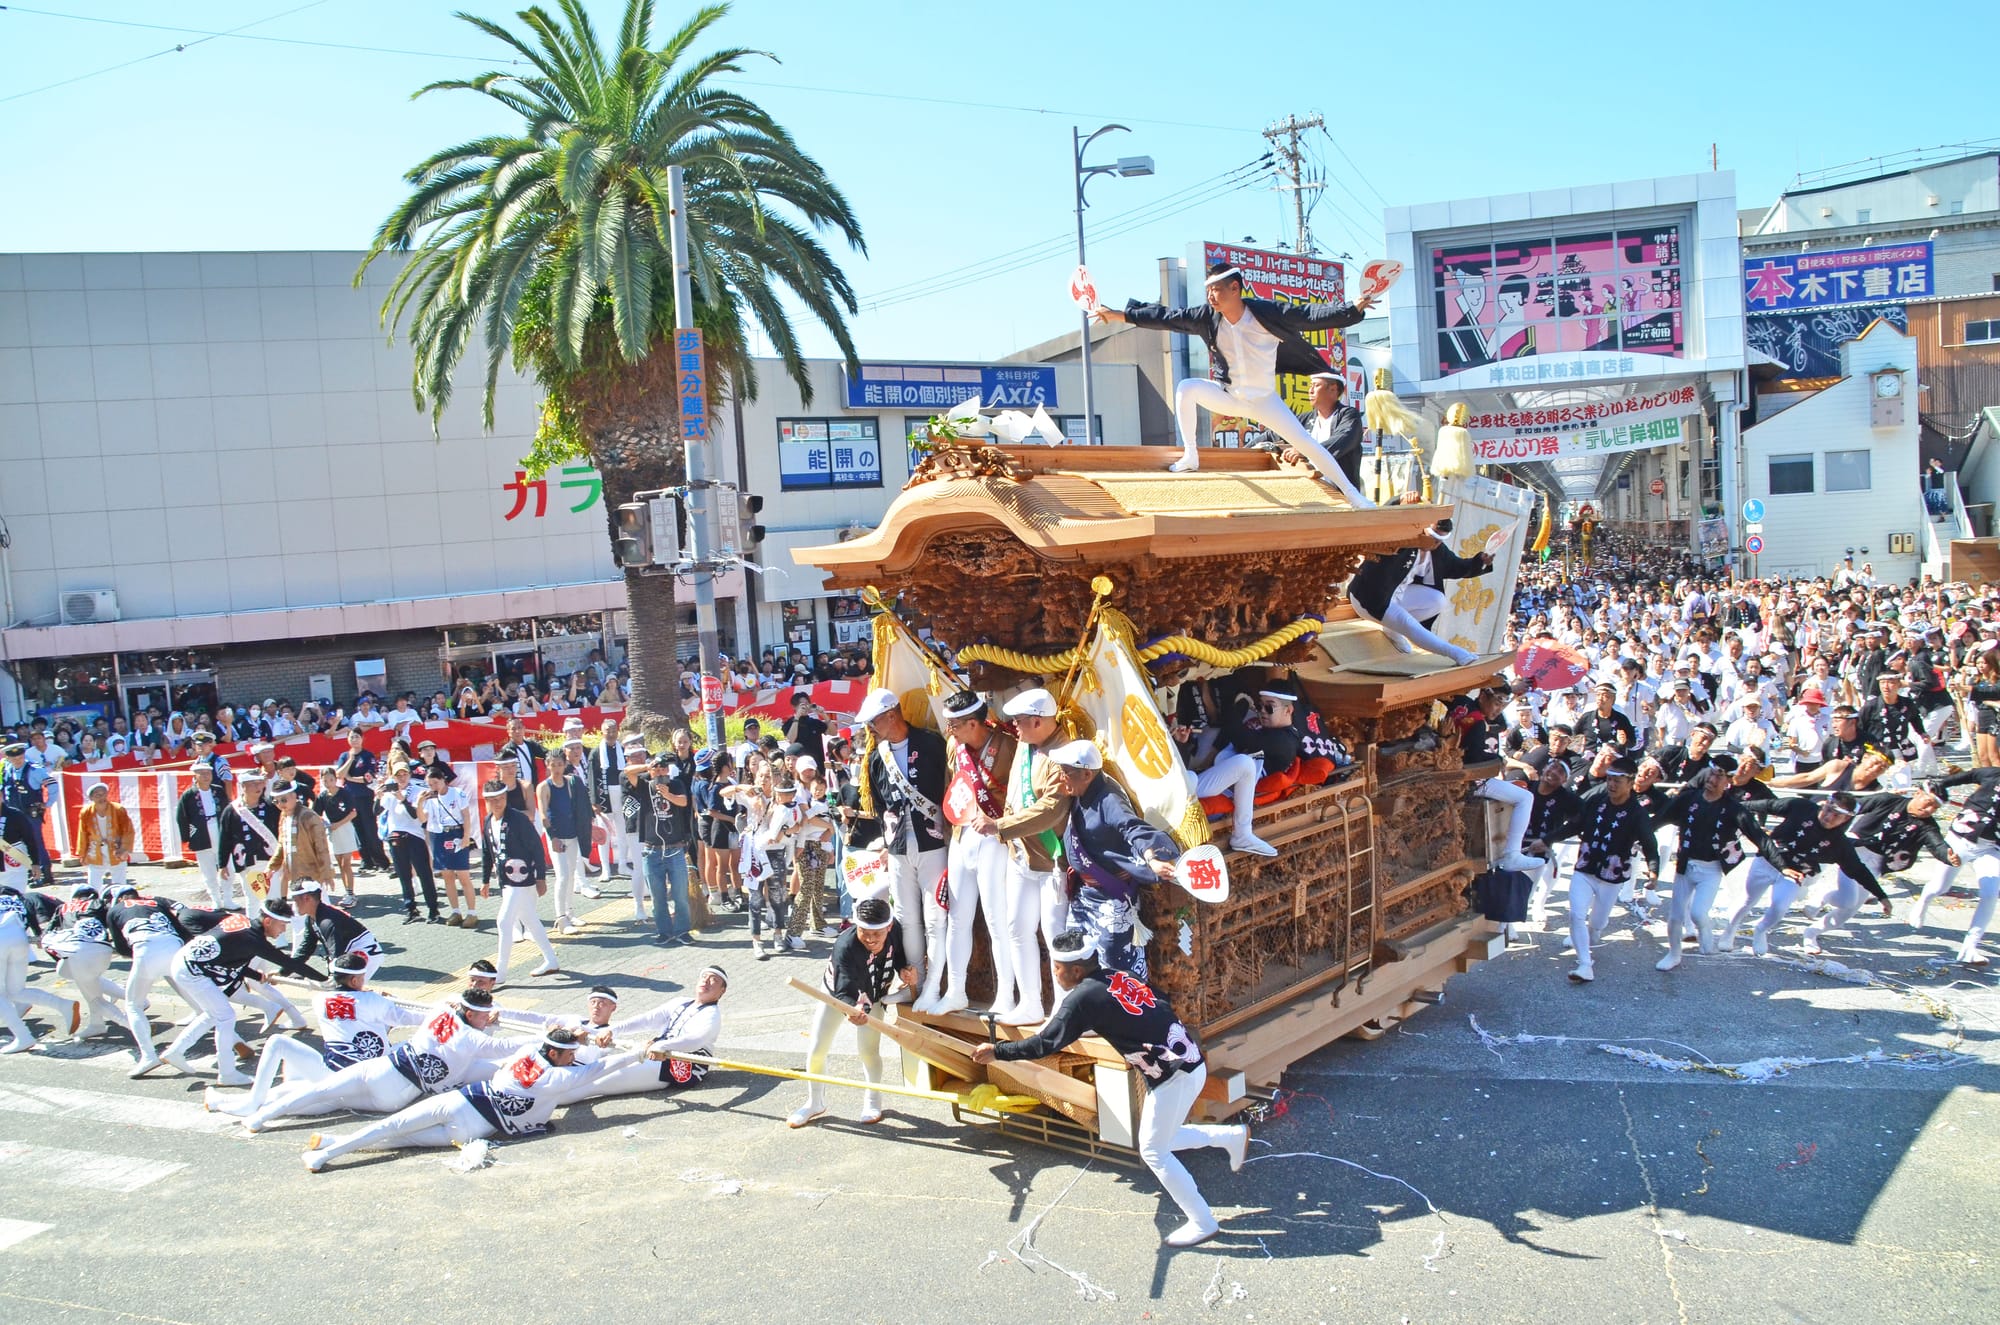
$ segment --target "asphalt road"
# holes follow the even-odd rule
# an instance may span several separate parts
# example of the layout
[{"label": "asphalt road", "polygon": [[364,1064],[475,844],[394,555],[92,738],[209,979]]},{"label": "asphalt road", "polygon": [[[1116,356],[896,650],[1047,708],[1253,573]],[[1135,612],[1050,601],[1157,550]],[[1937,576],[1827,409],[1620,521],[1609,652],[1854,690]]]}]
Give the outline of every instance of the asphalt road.
[{"label": "asphalt road", "polygon": [[[1556,1314],[1606,1322],[1979,1320],[2000,1315],[2000,1234],[1995,1234],[2000,999],[1993,977],[1945,964],[1969,907],[1947,899],[1926,935],[1873,918],[1828,954],[1885,979],[1864,985],[1748,954],[1690,960],[1669,976],[1653,971],[1661,940],[1619,917],[1589,988],[1571,987],[1555,934],[1452,980],[1443,1003],[1377,1043],[1345,1041],[1297,1066],[1240,1176],[1213,1150],[1188,1157],[1226,1232],[1205,1248],[1169,1253],[1158,1238],[1176,1223],[1151,1176],[955,1126],[942,1106],[899,1107],[875,1129],[848,1122],[857,1100],[836,1090],[831,1122],[797,1133],[782,1126],[799,1086],[720,1072],[673,1102],[641,1096],[572,1108],[548,1137],[497,1147],[491,1168],[455,1173],[451,1151],[356,1156],[309,1176],[298,1159],[312,1123],[249,1138],[200,1109],[200,1083],[168,1075],[128,1082],[129,1041],[115,1036],[0,1059],[0,1321],[245,1322],[350,1317],[381,1321],[612,1320],[648,1313],[689,1321],[1547,1321]],[[582,989],[603,978],[634,1007],[685,986],[710,959],[730,968],[724,1055],[797,1066],[808,1013],[782,979],[815,972],[822,953],[751,962],[740,920],[681,949],[646,943],[619,895],[602,900],[585,934],[558,942],[566,974],[509,991],[514,1003],[580,1007]],[[493,933],[405,925],[381,878],[368,877],[363,912],[392,950],[381,980],[392,991],[439,990],[494,943]],[[1762,1084],[1624,1058],[1603,1045],[1716,1064],[1888,1055],[1889,1061],[1797,1065]],[[189,876],[148,871],[184,894]],[[1776,952],[1796,959],[1796,922]]]}]

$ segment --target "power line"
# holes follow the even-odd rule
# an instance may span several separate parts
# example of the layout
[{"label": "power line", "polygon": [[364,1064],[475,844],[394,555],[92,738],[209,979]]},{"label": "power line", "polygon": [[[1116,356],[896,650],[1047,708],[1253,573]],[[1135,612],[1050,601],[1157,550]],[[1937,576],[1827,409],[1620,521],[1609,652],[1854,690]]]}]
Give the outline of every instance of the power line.
[{"label": "power line", "polygon": [[[948,272],[911,282],[862,298],[863,308],[871,310],[959,288],[1068,255],[1074,236],[1062,235]],[[1146,224],[1235,191],[1248,181],[1256,162],[1188,190],[1108,218],[1087,232],[1089,239],[1100,240],[1116,237]]]},{"label": "power line", "polygon": [[[305,4],[249,22],[225,31],[204,33],[195,40],[186,42],[130,60],[0,98],[0,105],[91,79],[171,54],[182,53],[194,47],[221,38],[236,37],[248,29],[279,20],[324,4],[328,0],[310,0]],[[45,13],[53,17],[74,19],[80,16],[54,13],[50,11],[28,11],[21,12]],[[11,8],[0,4],[0,9]]]},{"label": "power line", "polygon": [[[1388,199],[1366,176],[1358,165],[1333,136],[1322,125],[1322,131],[1335,149],[1353,171],[1355,176],[1375,195],[1381,205],[1386,207],[1390,205]],[[1367,204],[1357,196],[1356,201],[1366,208]]]},{"label": "power line", "polygon": [[[998,277],[1039,265],[1056,257],[1057,252],[1047,252],[1024,258],[986,272],[906,294],[878,300],[863,305],[861,311],[866,313],[951,292]],[[1123,236],[1240,191],[1248,181],[1247,177],[1229,178],[1211,189],[1167,210],[1138,217],[1120,226],[1108,227],[1090,237],[1100,241]]]},{"label": "power line", "polygon": [[0,4],[0,11],[4,11],[108,26],[179,33],[208,40],[225,37],[238,40],[327,49],[516,65],[524,65],[528,62],[517,58],[503,59],[481,55],[385,47],[244,33],[237,31],[215,31],[67,13],[4,4]]},{"label": "power line", "polygon": [[[1066,232],[1034,241],[1021,247],[923,277],[869,292],[861,297],[864,304],[899,294],[915,287],[927,285],[1033,252],[1062,251],[1073,242],[1073,235]],[[1111,214],[1095,224],[1099,230],[1138,215],[1172,203],[1187,195],[1212,186],[1225,179],[1253,169],[1261,163],[1254,161],[1227,170],[1170,194],[1149,200],[1124,212]]]}]

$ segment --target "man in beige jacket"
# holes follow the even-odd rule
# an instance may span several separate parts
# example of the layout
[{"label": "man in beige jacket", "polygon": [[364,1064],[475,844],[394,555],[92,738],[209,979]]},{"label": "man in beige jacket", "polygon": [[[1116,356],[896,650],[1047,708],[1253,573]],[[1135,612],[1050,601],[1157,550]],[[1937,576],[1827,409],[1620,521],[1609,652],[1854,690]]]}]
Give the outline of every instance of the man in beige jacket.
[{"label": "man in beige jacket", "polygon": [[268,896],[286,896],[286,889],[279,884],[294,885],[308,881],[329,885],[337,876],[326,823],[292,782],[282,782],[270,786],[268,792],[282,816],[277,831],[278,846],[272,861]]}]

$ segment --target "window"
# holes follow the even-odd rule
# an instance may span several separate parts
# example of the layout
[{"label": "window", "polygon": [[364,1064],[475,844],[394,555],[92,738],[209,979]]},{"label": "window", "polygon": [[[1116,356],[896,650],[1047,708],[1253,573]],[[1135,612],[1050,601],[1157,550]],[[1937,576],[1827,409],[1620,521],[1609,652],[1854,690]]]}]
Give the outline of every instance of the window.
[{"label": "window", "polygon": [[2000,341],[2000,318],[1986,320],[1968,320],[1965,325],[1964,343],[1969,344]]},{"label": "window", "polygon": [[[1830,493],[1839,492],[1865,491],[1871,489],[1870,451],[1863,449],[1858,450],[1832,451],[1825,453],[1825,490]],[[1809,458],[1805,474],[1806,490],[1810,490]]]},{"label": "window", "polygon": [[778,419],[778,441],[781,488],[788,491],[848,487],[881,487],[883,480],[877,419],[817,418]]},{"label": "window", "polygon": [[1869,224],[1872,218],[1872,209],[1866,208],[1860,208],[1856,210],[1856,224]]},{"label": "window", "polygon": [[1769,491],[1773,496],[1807,494],[1813,493],[1813,457],[1809,454],[1796,455],[1773,455],[1769,461]]}]

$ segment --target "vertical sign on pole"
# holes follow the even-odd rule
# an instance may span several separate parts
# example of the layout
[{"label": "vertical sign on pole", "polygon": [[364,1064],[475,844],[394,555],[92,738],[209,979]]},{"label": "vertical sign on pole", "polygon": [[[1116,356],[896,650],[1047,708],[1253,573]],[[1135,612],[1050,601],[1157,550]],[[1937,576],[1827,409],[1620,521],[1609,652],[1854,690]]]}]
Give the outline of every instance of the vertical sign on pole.
[{"label": "vertical sign on pole", "polygon": [[[679,419],[683,444],[689,454],[707,446],[709,421],[703,338],[699,328],[681,327],[674,331],[674,341]],[[719,710],[709,710],[704,704],[707,746],[718,751],[723,745],[723,720]],[[709,676],[703,672],[702,691],[708,690]]]}]

